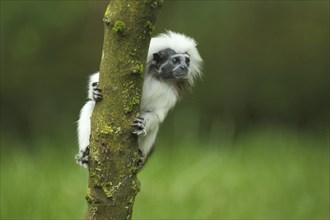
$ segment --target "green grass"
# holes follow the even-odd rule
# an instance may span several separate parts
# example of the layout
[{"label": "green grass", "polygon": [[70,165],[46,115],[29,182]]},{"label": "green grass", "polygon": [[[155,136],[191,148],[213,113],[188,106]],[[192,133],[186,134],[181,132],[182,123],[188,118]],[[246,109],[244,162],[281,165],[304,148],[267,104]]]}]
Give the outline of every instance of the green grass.
[{"label": "green grass", "polygon": [[[294,218],[303,219],[329,218],[329,156],[328,137],[318,138],[287,133],[285,134],[265,132],[259,132],[243,137],[231,144],[211,144],[212,146],[186,141],[170,148],[162,141],[145,168],[139,175],[142,187],[136,199],[133,218],[165,219],[174,218],[190,219],[223,218],[263,219],[268,218]],[[39,144],[38,148],[44,150],[18,150],[17,146],[5,146],[1,155],[1,219],[79,219],[83,218],[86,208],[85,196],[87,181],[87,172],[74,164],[73,157],[75,150],[70,147],[64,148],[51,144]],[[16,150],[7,150],[11,148]]]}]

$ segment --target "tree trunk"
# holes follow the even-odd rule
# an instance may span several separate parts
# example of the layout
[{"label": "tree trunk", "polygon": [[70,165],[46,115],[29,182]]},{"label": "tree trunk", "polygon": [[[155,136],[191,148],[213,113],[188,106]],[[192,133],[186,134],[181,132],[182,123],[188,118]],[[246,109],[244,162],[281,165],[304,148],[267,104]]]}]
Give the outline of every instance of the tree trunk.
[{"label": "tree trunk", "polygon": [[88,219],[131,219],[134,201],[136,196],[140,189],[140,183],[136,175],[138,169],[137,165],[138,159],[137,137],[131,134],[131,123],[137,115],[141,96],[144,70],[147,51],[157,14],[162,6],[162,0],[112,0],[106,10],[104,17],[104,41],[100,71],[100,81],[99,85],[103,94],[103,100],[97,103],[92,118],[92,129],[90,151],[90,163],[88,193],[86,197],[88,204]]}]

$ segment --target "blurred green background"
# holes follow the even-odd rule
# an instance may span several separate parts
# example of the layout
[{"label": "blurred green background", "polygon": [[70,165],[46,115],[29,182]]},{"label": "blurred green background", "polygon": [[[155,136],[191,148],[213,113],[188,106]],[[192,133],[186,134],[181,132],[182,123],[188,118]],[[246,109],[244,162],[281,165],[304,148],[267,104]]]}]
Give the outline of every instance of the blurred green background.
[{"label": "blurred green background", "polygon": [[[268,218],[329,219],[329,1],[173,1],[167,0],[158,19],[154,35],[168,29],[186,34],[196,39],[201,55],[205,61],[203,81],[197,84],[192,95],[187,95],[169,115],[161,129],[157,143],[157,150],[143,171],[139,175],[143,187],[137,197],[133,218],[148,218],[157,219],[180,218],[189,219]],[[103,39],[103,27],[102,18],[108,1],[17,1],[1,1],[1,219],[82,219],[86,210],[85,196],[87,181],[87,172],[75,164],[74,157],[77,150],[75,123],[86,96],[86,84],[89,74],[98,71]]]}]

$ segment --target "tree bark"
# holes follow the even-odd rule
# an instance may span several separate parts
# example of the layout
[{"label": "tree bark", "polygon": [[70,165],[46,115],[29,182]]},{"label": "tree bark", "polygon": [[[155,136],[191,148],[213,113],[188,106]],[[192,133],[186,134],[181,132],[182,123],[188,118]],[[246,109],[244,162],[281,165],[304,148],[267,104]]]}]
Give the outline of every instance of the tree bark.
[{"label": "tree bark", "polygon": [[163,0],[112,0],[106,10],[104,17],[104,40],[101,63],[99,84],[103,94],[103,100],[97,103],[92,116],[92,131],[90,143],[90,164],[88,189],[86,198],[88,203],[88,219],[131,219],[135,197],[140,189],[140,183],[136,176],[138,168],[137,166],[138,158],[137,137],[131,134],[131,123],[138,113],[141,97],[143,78],[146,57],[151,35],[157,15],[162,5]]}]

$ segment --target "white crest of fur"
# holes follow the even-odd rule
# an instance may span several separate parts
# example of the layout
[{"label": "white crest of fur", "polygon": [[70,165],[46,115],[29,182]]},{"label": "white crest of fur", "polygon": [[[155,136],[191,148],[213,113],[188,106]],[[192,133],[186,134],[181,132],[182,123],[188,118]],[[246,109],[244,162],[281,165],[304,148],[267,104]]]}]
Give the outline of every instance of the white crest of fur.
[{"label": "white crest of fur", "polygon": [[159,35],[151,39],[148,53],[147,62],[148,65],[153,59],[153,54],[165,49],[169,48],[173,50],[177,53],[185,53],[189,54],[190,58],[190,72],[188,75],[188,81],[190,85],[193,85],[195,79],[201,77],[202,74],[201,69],[202,59],[196,47],[197,45],[196,41],[190,37],[186,36],[186,35],[170,31]]}]

